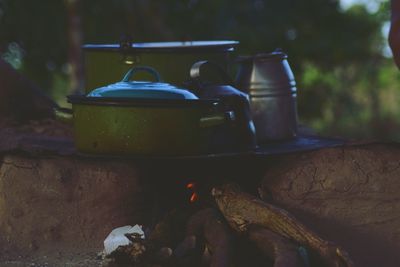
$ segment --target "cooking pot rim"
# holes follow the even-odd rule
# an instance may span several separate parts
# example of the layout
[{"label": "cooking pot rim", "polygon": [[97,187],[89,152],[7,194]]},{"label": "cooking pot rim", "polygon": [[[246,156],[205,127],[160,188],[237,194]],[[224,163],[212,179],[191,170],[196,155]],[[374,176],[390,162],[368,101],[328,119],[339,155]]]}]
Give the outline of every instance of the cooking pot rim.
[{"label": "cooking pot rim", "polygon": [[100,106],[128,106],[135,107],[139,106],[148,107],[207,107],[214,107],[218,106],[222,104],[220,100],[216,99],[165,99],[143,98],[112,97],[88,97],[84,95],[71,95],[67,97],[68,102],[72,104],[97,105]]},{"label": "cooking pot rim", "polygon": [[239,56],[236,60],[236,62],[240,63],[240,62],[259,61],[271,60],[275,60],[280,61],[288,58],[288,56],[286,53],[278,51],[273,51],[275,52],[267,53],[261,53],[251,56]]},{"label": "cooking pot rim", "polygon": [[136,43],[132,43],[127,49],[126,47],[122,48],[121,45],[116,43],[112,44],[86,44],[81,47],[87,51],[105,51],[128,52],[135,53],[133,52],[148,53],[158,52],[175,53],[181,53],[212,52],[227,52],[234,51],[234,49],[239,43],[238,41],[230,40],[216,40],[212,41],[195,41],[177,42],[158,42]]}]

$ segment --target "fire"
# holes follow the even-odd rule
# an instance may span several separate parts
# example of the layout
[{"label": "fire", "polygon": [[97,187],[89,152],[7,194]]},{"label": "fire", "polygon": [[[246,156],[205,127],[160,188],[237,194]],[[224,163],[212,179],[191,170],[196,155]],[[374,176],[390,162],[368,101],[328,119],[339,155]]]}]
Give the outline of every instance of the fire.
[{"label": "fire", "polygon": [[195,185],[194,183],[190,183],[186,185],[186,188],[189,189],[194,189]]},{"label": "fire", "polygon": [[197,201],[198,199],[198,194],[197,193],[193,193],[190,198],[190,202],[193,203]]},{"label": "fire", "polygon": [[196,188],[196,187],[195,183],[188,183],[186,186],[186,188],[192,191],[192,193],[189,200],[191,204],[192,203],[195,203],[198,199],[198,195],[195,190]]}]

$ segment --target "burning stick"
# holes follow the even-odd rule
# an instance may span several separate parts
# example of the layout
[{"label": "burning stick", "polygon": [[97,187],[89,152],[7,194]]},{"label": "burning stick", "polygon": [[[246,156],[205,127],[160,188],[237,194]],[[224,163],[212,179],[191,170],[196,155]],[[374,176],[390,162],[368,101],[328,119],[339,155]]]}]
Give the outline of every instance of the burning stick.
[{"label": "burning stick", "polygon": [[250,226],[254,225],[266,228],[282,236],[299,244],[304,245],[319,253],[327,266],[337,267],[342,266],[350,267],[354,266],[348,254],[341,248],[330,242],[324,240],[315,233],[309,229],[287,212],[274,206],[261,201],[255,197],[245,193],[241,192],[239,188],[231,185],[225,185],[214,189],[213,188],[212,193],[220,210],[232,228],[241,233],[249,233]]}]

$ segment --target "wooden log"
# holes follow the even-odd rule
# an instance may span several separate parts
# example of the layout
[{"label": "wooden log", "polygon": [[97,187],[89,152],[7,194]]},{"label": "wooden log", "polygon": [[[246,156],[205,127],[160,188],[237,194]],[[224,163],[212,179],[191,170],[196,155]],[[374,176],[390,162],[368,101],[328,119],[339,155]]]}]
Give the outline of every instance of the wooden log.
[{"label": "wooden log", "polygon": [[178,246],[174,253],[179,257],[181,257],[189,251],[192,250],[197,246],[202,246],[200,240],[204,239],[205,243],[206,253],[212,254],[207,259],[209,267],[227,267],[232,266],[233,260],[233,252],[234,240],[231,232],[222,215],[214,208],[205,208],[195,213],[188,221],[185,240]]},{"label": "wooden log", "polygon": [[299,246],[295,244],[287,239],[263,227],[256,225],[249,225],[247,233],[249,239],[256,244],[257,247],[265,254],[271,258],[274,262],[274,267],[301,267],[305,266],[307,267],[303,260],[299,254]]},{"label": "wooden log", "polygon": [[319,253],[322,258],[325,265],[335,267],[343,266],[352,267],[353,263],[347,253],[340,247],[330,242],[326,241],[287,212],[270,204],[264,202],[253,196],[243,192],[236,186],[227,184],[220,187],[213,188],[212,193],[220,210],[232,228],[238,232],[247,233],[249,225],[255,225],[265,227],[282,236],[299,244],[304,245]]}]

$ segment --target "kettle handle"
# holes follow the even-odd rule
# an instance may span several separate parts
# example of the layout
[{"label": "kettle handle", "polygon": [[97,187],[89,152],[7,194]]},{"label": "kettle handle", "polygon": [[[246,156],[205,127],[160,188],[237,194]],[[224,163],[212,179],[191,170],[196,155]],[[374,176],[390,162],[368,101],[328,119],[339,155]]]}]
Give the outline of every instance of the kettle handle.
[{"label": "kettle handle", "polygon": [[216,126],[221,125],[226,123],[230,123],[236,121],[236,115],[234,111],[226,111],[226,112],[215,114],[211,116],[203,117],[201,118],[199,122],[200,124],[200,128],[207,128]]},{"label": "kettle handle", "polygon": [[122,82],[129,82],[136,73],[141,72],[146,72],[150,74],[155,78],[156,82],[161,82],[162,80],[160,75],[154,68],[147,66],[138,66],[130,69],[125,75],[122,80]]},{"label": "kettle handle", "polygon": [[219,65],[213,62],[206,60],[202,60],[204,61],[199,61],[193,64],[190,70],[190,76],[193,80],[200,81],[201,79],[201,68],[205,66],[209,66],[216,70],[219,75],[223,80],[226,85],[232,85],[232,87],[234,83],[233,81],[226,71]]}]

